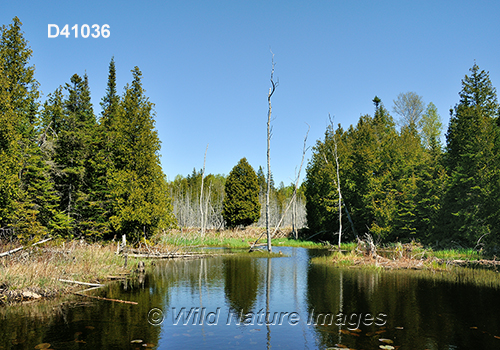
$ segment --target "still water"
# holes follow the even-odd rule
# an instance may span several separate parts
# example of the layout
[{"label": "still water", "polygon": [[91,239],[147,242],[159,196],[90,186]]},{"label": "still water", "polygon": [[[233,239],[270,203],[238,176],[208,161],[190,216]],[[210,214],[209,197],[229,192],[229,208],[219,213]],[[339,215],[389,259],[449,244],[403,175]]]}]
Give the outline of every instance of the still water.
[{"label": "still water", "polygon": [[78,298],[78,302],[46,302],[0,309],[0,349],[34,349],[38,344],[49,343],[51,349],[266,349],[324,349],[344,346],[354,349],[376,349],[388,345],[401,349],[500,349],[500,283],[495,283],[496,273],[492,272],[487,281],[479,284],[470,282],[476,272],[470,271],[457,277],[444,279],[437,274],[410,271],[388,272],[372,270],[344,269],[309,263],[312,257],[329,253],[321,250],[281,247],[281,251],[287,256],[278,258],[218,257],[205,259],[158,262],[151,274],[136,277],[126,282],[117,282],[93,294],[109,298],[136,301],[138,305]]}]

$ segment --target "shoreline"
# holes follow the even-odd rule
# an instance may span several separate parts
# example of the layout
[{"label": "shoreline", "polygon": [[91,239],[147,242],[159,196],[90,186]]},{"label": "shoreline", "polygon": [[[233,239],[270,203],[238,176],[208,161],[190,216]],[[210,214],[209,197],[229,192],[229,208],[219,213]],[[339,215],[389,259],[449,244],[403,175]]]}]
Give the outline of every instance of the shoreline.
[{"label": "shoreline", "polygon": [[[91,298],[92,296],[80,295],[90,287],[103,286],[112,281],[129,277],[139,270],[143,272],[151,268],[155,260],[201,258],[214,255],[193,251],[193,248],[201,247],[242,248],[246,251],[233,254],[243,255],[260,234],[263,228],[248,228],[244,230],[208,231],[202,238],[196,229],[188,230],[173,230],[161,236],[156,236],[154,241],[159,243],[155,245],[140,243],[138,249],[126,248],[126,255],[118,254],[116,242],[88,243],[82,240],[64,241],[56,239],[42,244],[29,246],[12,254],[0,256],[0,306],[9,304],[18,304],[40,300],[51,300],[74,294]],[[279,257],[281,252],[276,253],[279,248],[286,246],[310,248],[329,248],[331,255],[312,259],[311,263],[341,267],[367,269],[448,271],[452,268],[475,268],[499,271],[500,261],[483,259],[479,253],[464,253],[450,250],[433,252],[414,242],[406,244],[395,243],[391,249],[369,248],[362,243],[343,243],[340,251],[335,247],[328,244],[292,239],[289,230],[284,229],[278,238],[273,239],[273,247],[277,250],[269,256]],[[247,257],[260,257],[268,252],[264,250],[256,250]],[[14,247],[4,245],[0,251],[12,251]],[[376,251],[381,252],[384,256],[378,255]],[[264,243],[265,239],[258,242]]]},{"label": "shoreline", "polygon": [[[13,304],[58,298],[83,291],[90,286],[102,286],[111,281],[129,276],[137,269],[140,259],[116,254],[116,247],[114,242],[104,243],[94,243],[90,244],[82,241],[72,241],[68,242],[51,242],[42,246],[31,246],[20,252],[0,258],[0,305]],[[152,265],[145,260],[144,264],[146,269]]]}]

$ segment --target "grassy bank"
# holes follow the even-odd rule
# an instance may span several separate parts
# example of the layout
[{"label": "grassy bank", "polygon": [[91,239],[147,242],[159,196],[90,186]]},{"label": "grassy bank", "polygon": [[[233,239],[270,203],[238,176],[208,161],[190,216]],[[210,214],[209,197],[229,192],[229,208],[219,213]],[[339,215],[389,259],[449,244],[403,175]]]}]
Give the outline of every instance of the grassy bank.
[{"label": "grassy bank", "polygon": [[441,250],[435,251],[430,248],[424,248],[421,244],[414,242],[406,244],[395,243],[384,246],[377,246],[372,242],[363,241],[357,244],[346,245],[339,251],[331,247],[333,253],[329,256],[318,257],[312,260],[313,263],[329,264],[344,267],[359,267],[381,269],[410,269],[447,270],[450,266],[459,267],[477,267],[490,268],[496,270],[500,267],[500,263],[494,260],[488,260],[478,251],[471,249],[457,249]]},{"label": "grassy bank", "polygon": [[[261,235],[266,230],[263,228],[254,228],[250,227],[243,230],[209,230],[202,236],[198,229],[184,230],[171,230],[160,239],[162,243],[184,248],[185,249],[200,247],[213,247],[242,248],[240,249],[250,248],[251,244],[260,237],[258,244],[267,243],[266,234]],[[324,244],[316,242],[300,240],[295,240],[292,236],[291,229],[287,228],[279,232],[278,238],[272,238],[272,246],[278,247],[281,246],[287,246],[311,248],[325,248]]]},{"label": "grassy bank", "polygon": [[[60,279],[97,284],[102,284],[114,277],[133,273],[137,268],[139,261],[144,261],[146,268],[152,263],[150,259],[128,256],[126,268],[124,255],[116,255],[116,243],[108,242],[94,243],[90,244],[83,241],[57,241],[53,240],[36,246],[32,246],[6,256],[0,257],[0,304],[45,298],[55,298],[88,288],[87,286],[64,282]],[[249,254],[245,251],[250,247],[249,242],[255,241],[262,232],[262,229],[239,230],[218,232],[208,231],[205,236],[201,238],[198,231],[174,231],[152,239],[157,245],[142,246],[142,253],[166,253],[178,256],[184,252],[188,252],[195,247],[218,247],[245,248],[242,252],[250,257],[278,257],[283,255],[276,251],[272,254],[262,251]],[[272,241],[274,246],[287,246],[322,247],[316,243],[297,241],[283,237]],[[16,248],[19,244],[0,245],[0,252],[5,252]],[[129,247],[129,253],[138,253]],[[265,238],[258,243],[266,243]]]},{"label": "grassy bank", "polygon": [[31,299],[51,298],[87,288],[85,286],[69,283],[61,282],[60,279],[79,281],[89,283],[103,283],[111,276],[131,273],[137,266],[139,259],[127,258],[127,267],[124,267],[125,261],[124,257],[116,254],[116,244],[89,244],[82,241],[73,241],[71,242],[48,242],[41,246],[27,248],[11,255],[0,258],[0,304]]}]

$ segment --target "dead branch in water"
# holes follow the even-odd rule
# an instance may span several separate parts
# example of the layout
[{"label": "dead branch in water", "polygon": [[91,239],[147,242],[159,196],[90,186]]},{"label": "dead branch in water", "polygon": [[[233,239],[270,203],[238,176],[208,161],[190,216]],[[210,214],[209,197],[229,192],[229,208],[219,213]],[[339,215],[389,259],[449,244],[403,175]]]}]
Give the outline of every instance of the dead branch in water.
[{"label": "dead branch in water", "polygon": [[101,300],[116,302],[129,304],[138,305],[138,303],[137,302],[114,299],[96,296],[92,296],[84,294],[80,292],[73,292],[73,294],[80,296],[96,299]]}]

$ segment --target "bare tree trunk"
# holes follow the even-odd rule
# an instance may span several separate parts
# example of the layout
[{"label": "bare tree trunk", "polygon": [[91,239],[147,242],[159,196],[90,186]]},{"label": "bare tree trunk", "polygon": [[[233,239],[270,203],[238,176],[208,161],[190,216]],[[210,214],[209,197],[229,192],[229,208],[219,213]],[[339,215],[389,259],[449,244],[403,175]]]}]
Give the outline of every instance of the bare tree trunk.
[{"label": "bare tree trunk", "polygon": [[342,199],[341,188],[340,184],[339,165],[337,147],[337,142],[334,128],[333,119],[332,119],[329,114],[329,118],[331,126],[332,132],[332,136],[334,143],[334,155],[336,163],[336,173],[337,181],[336,181],[339,199],[338,199],[339,221],[339,229],[338,236],[339,234],[338,245],[339,250],[341,246],[342,226]]},{"label": "bare tree trunk", "polygon": [[335,148],[336,171],[337,177],[337,185],[339,200],[338,206],[339,208],[339,233],[338,248],[340,249],[341,245],[342,227],[342,197],[340,183],[339,169],[339,165],[337,149],[337,144],[335,135],[333,135],[334,142]]},{"label": "bare tree trunk", "polygon": [[201,182],[200,201],[200,205],[201,225],[201,236],[204,237],[205,231],[204,213],[203,210],[203,196],[204,176],[205,172],[206,156],[208,148],[208,143],[205,151],[203,167],[202,174]]},{"label": "bare tree trunk", "polygon": [[267,248],[269,252],[272,252],[271,240],[271,236],[269,224],[269,198],[271,186],[270,154],[271,125],[271,115],[272,111],[271,102],[271,98],[275,90],[277,85],[273,80],[274,68],[274,53],[272,59],[271,84],[272,85],[269,89],[268,98],[268,110],[267,133],[267,179],[266,202],[266,222],[267,244]]}]

